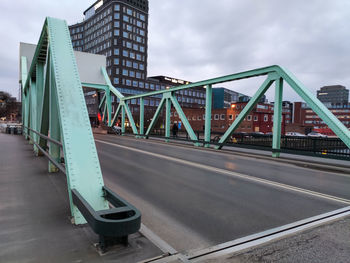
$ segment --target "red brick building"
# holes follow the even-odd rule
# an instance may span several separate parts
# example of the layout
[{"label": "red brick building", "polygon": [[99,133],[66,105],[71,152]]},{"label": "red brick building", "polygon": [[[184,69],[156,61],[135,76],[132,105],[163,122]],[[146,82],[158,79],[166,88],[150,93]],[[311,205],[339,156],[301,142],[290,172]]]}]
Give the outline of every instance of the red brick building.
[{"label": "red brick building", "polygon": [[[266,103],[258,103],[248,115],[240,125],[235,132],[243,132],[250,133],[257,132],[268,133],[272,132],[273,128],[273,105]],[[213,132],[225,132],[238,116],[244,108],[248,102],[236,102],[231,105],[231,108],[225,109],[212,109],[212,123],[211,127]],[[183,110],[192,127],[196,131],[204,131],[205,115],[205,108],[196,109],[188,108],[183,108]],[[174,109],[173,109],[171,113],[171,122],[181,122],[181,121]],[[282,134],[286,133],[285,132],[286,122],[285,113],[283,113],[282,120]]]},{"label": "red brick building", "polygon": [[[332,136],[334,134],[319,116],[310,108],[305,103],[301,102],[295,102],[294,107],[294,124],[298,124],[298,125],[306,127],[311,127],[311,129],[319,132],[323,134]],[[335,105],[329,104],[325,104],[332,113],[348,128],[350,128],[350,104]]]}]

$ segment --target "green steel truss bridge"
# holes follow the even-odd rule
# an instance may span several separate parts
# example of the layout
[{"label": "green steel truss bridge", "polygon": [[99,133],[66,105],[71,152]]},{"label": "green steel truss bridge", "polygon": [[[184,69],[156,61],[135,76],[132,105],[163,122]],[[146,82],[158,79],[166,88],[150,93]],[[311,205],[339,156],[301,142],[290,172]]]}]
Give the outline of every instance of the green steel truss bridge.
[{"label": "green steel truss bridge", "polygon": [[[97,233],[103,238],[109,236],[124,237],[138,230],[140,226],[141,217],[138,210],[105,187],[93,136],[83,92],[83,87],[92,88],[105,92],[100,107],[103,112],[103,120],[110,126],[114,126],[119,115],[121,115],[122,132],[125,133],[125,123],[127,117],[132,128],[133,134],[138,138],[148,138],[165,106],[165,137],[170,137],[170,122],[171,106],[175,108],[190,138],[198,146],[198,139],[174,94],[176,91],[198,87],[206,88],[205,125],[205,147],[209,147],[211,135],[212,85],[222,83],[260,76],[266,76],[265,80],[246,106],[221,138],[216,148],[220,149],[269,88],[275,83],[275,95],[273,139],[273,156],[278,158],[281,141],[281,130],[283,86],[285,81],[334,132],[344,143],[350,149],[350,131],[289,71],[277,65],[256,69],[167,89],[133,96],[125,97],[111,84],[104,66],[100,67],[96,74],[100,76],[103,81],[99,83],[92,83],[82,82],[80,76],[67,25],[65,21],[52,18],[46,18],[39,41],[32,58],[21,56],[21,75],[24,137],[33,144],[34,152],[38,155],[45,155],[49,158],[48,169],[50,173],[60,170],[66,174],[71,212],[75,224],[82,224],[88,222]],[[163,96],[146,132],[144,125],[144,99],[154,95]],[[140,119],[139,130],[136,125],[128,105],[132,99],[140,99]],[[112,93],[121,101],[113,117],[112,116]],[[27,62],[31,60],[30,68],[27,68]],[[115,208],[110,208],[109,203],[113,204]]]}]

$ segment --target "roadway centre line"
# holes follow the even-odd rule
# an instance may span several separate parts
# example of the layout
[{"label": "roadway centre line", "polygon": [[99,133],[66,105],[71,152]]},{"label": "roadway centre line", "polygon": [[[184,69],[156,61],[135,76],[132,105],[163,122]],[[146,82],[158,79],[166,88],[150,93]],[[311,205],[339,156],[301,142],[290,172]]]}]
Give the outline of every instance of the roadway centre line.
[{"label": "roadway centre line", "polygon": [[231,171],[202,164],[192,162],[177,158],[150,152],[149,152],[135,148],[125,146],[99,140],[94,140],[97,142],[127,150],[136,152],[152,156],[157,158],[166,160],[178,163],[183,164],[204,170],[207,170],[213,172],[222,174],[233,177],[240,178],[246,180],[271,186],[283,189],[301,193],[333,201],[344,203],[350,206],[350,200],[330,195],[293,186],[272,181],[244,174]]}]

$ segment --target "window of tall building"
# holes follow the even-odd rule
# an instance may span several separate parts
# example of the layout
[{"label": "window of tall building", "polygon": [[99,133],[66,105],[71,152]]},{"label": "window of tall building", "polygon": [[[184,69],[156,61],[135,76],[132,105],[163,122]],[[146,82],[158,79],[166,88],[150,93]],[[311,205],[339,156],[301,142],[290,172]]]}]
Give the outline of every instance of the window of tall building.
[{"label": "window of tall building", "polygon": [[145,15],[141,14],[140,15],[140,20],[145,21]]},{"label": "window of tall building", "polygon": [[142,60],[142,56],[140,54],[136,54],[136,59],[140,61]]},{"label": "window of tall building", "polygon": [[138,87],[138,81],[133,81],[133,87]]},{"label": "window of tall building", "polygon": [[127,69],[123,69],[122,71],[122,75],[127,76],[128,76],[128,70]]},{"label": "window of tall building", "polygon": [[124,39],[125,38],[129,38],[129,33],[124,31],[123,34]]},{"label": "window of tall building", "polygon": [[127,50],[123,50],[123,55],[124,57],[128,57],[129,56],[129,52]]},{"label": "window of tall building", "polygon": [[114,84],[119,84],[119,78],[114,78]]},{"label": "window of tall building", "polygon": [[131,25],[126,25],[126,30],[130,31],[131,33],[133,29],[133,27]]},{"label": "window of tall building", "polygon": [[129,76],[131,77],[135,77],[135,71],[129,71]]},{"label": "window of tall building", "polygon": [[142,70],[144,70],[144,64],[140,63],[139,65],[139,69]]},{"label": "window of tall building", "polygon": [[120,15],[117,11],[114,15],[114,19],[120,19]]},{"label": "window of tall building", "polygon": [[126,80],[126,85],[131,86],[131,80],[127,79]]},{"label": "window of tall building", "polygon": [[138,21],[136,23],[137,26],[142,28],[142,22]]},{"label": "window of tall building", "polygon": [[123,21],[125,22],[129,22],[129,17],[127,15],[123,15]]},{"label": "window of tall building", "polygon": [[135,59],[135,53],[134,52],[130,52],[130,58]]},{"label": "window of tall building", "polygon": [[114,65],[119,65],[119,60],[120,59],[116,58],[114,60]]},{"label": "window of tall building", "polygon": [[141,79],[141,73],[137,72],[136,73],[136,78]]},{"label": "window of tall building", "polygon": [[114,27],[115,27],[119,28],[120,26],[120,22],[119,21],[115,21],[114,23]]},{"label": "window of tall building", "polygon": [[114,10],[116,11],[120,11],[120,5],[118,4],[114,6]]},{"label": "window of tall building", "polygon": [[139,47],[137,44],[133,44],[133,49],[137,51],[138,51]]},{"label": "window of tall building", "polygon": [[133,13],[131,9],[127,8],[126,12],[127,12],[128,15],[132,16]]},{"label": "window of tall building", "polygon": [[131,49],[132,47],[132,43],[128,41],[126,43],[126,47]]},{"label": "window of tall building", "polygon": [[128,67],[132,67],[132,62],[128,60],[126,62],[126,66]]},{"label": "window of tall building", "polygon": [[119,49],[117,48],[118,49],[114,49],[114,55],[119,55]]},{"label": "window of tall building", "polygon": [[114,29],[114,36],[119,36],[120,32],[120,31],[116,29],[115,31]]}]

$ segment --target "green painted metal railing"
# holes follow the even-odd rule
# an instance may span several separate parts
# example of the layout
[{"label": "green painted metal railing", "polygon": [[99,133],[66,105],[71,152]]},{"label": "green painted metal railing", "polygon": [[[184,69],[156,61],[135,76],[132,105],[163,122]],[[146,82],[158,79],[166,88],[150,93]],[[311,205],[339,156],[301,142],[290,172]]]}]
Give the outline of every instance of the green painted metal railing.
[{"label": "green painted metal railing", "polygon": [[[141,220],[141,215],[136,209],[121,199],[117,202],[118,196],[109,190],[107,196],[93,136],[84,95],[68,27],[65,21],[52,18],[46,18],[41,34],[29,71],[27,67],[27,57],[21,57],[21,75],[23,114],[23,125],[25,138],[30,140],[37,155],[46,155],[49,159],[49,172],[55,172],[59,169],[66,174],[71,213],[75,224],[83,224],[88,222],[103,241],[105,236],[113,237],[122,235],[125,241],[126,236],[135,232],[140,228]],[[94,87],[105,91],[105,114],[104,118],[111,122],[111,92],[120,98],[124,97],[111,85],[104,68],[101,73],[106,77],[106,85]],[[111,199],[113,203],[122,203],[119,208],[110,209]],[[61,156],[64,156],[64,164],[61,163]],[[112,199],[107,198],[113,195]]]},{"label": "green painted metal railing", "polygon": [[[191,140],[198,146],[198,139],[175,96],[177,91],[199,87],[206,89],[205,124],[204,146],[209,148],[211,140],[212,85],[232,81],[261,76],[266,76],[265,81],[221,138],[217,148],[222,148],[240,124],[270,87],[275,82],[275,97],[273,139],[272,145],[273,156],[278,157],[281,145],[281,129],[283,86],[285,81],[334,132],[350,149],[350,131],[298,80],[287,70],[279,66],[271,66],[197,82],[164,90],[150,92],[134,96],[125,97],[111,84],[105,68],[100,69],[106,84],[81,83],[66,21],[47,17],[29,71],[27,67],[27,57],[21,57],[23,118],[24,136],[32,141],[35,153],[39,156],[48,146],[50,159],[49,164],[49,172],[57,172],[57,163],[60,163],[61,153],[64,156],[71,212],[76,224],[81,224],[87,222],[74,204],[72,198],[72,189],[78,192],[87,203],[96,211],[109,209],[108,202],[104,197],[103,188],[104,184],[90,123],[82,87],[94,88],[104,92],[100,107],[103,112],[103,120],[110,126],[114,126],[119,115],[121,115],[123,134],[125,130],[125,124],[127,116],[133,132],[137,137],[148,138],[165,106],[165,137],[170,138],[170,115],[172,105],[178,114]],[[145,117],[144,98],[156,96],[163,96],[146,132],[144,123]],[[129,107],[129,102],[134,99],[140,99],[140,121],[138,130]],[[118,108],[112,117],[112,93],[119,99]]]},{"label": "green painted metal railing", "polygon": [[[128,119],[132,126],[134,135],[149,136],[165,105],[166,109],[165,120],[165,137],[170,138],[170,108],[172,104],[177,112],[184,126],[192,141],[197,141],[198,139],[175,96],[175,92],[196,87],[202,87],[206,89],[205,124],[205,147],[210,146],[211,131],[212,91],[212,85],[226,82],[233,81],[261,76],[267,76],[264,82],[225,133],[220,139],[218,149],[221,149],[241,123],[270,87],[275,82],[275,96],[273,138],[272,148],[274,157],[279,157],[279,153],[281,140],[282,102],[284,82],[288,83],[292,88],[350,149],[350,132],[306,87],[291,73],[287,70],[277,65],[261,68],[207,80],[201,81],[164,90],[150,92],[138,95],[126,97],[119,95],[120,103],[118,109],[109,125],[114,126],[117,117],[120,113],[121,106],[128,111]],[[144,133],[144,98],[156,96],[157,95],[163,95],[160,103],[145,134]],[[137,131],[133,118],[127,105],[132,99],[140,99],[140,130]],[[125,114],[123,110],[122,115],[122,125],[123,133],[125,130]],[[108,81],[108,87],[113,86]],[[106,80],[107,75],[104,73]],[[92,87],[90,84],[85,85]]]}]

